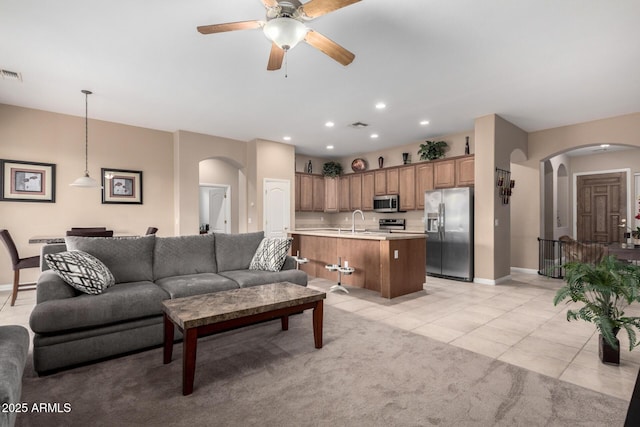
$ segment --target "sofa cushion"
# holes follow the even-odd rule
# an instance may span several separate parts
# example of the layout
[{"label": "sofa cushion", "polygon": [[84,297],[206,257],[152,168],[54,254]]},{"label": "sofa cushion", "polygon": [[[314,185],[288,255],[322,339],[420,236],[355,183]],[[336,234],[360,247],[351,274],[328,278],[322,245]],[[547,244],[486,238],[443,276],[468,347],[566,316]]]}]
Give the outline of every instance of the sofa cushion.
[{"label": "sofa cushion", "polygon": [[253,257],[249,268],[252,270],[260,270],[277,272],[281,270],[292,242],[293,238],[263,238]]},{"label": "sofa cushion", "polygon": [[108,288],[101,295],[91,295],[81,294],[76,297],[57,300],[51,300],[35,305],[30,317],[30,327],[35,333],[44,334],[100,326],[162,314],[162,301],[169,298],[168,294],[153,283],[147,281],[116,284]]},{"label": "sofa cushion", "polygon": [[173,298],[178,298],[226,290],[235,289],[239,287],[237,283],[230,279],[214,273],[203,273],[199,274],[185,275],[159,279],[154,283],[168,293]]},{"label": "sofa cushion", "polygon": [[151,235],[134,238],[114,238],[67,236],[65,240],[68,250],[79,250],[89,253],[102,261],[112,273],[116,283],[147,281],[153,281],[153,254],[155,235]]},{"label": "sofa cushion", "polygon": [[45,259],[51,269],[63,279],[67,284],[84,293],[95,295],[100,294],[115,283],[114,277],[109,270],[100,260],[85,252],[81,251],[67,251],[59,253],[45,255]]},{"label": "sofa cushion", "polygon": [[248,269],[252,259],[260,243],[264,237],[264,231],[258,232],[237,234],[215,233],[215,244],[218,272],[236,270],[241,270]]},{"label": "sofa cushion", "polygon": [[237,270],[231,271],[220,272],[219,274],[233,280],[241,287],[247,287],[286,281],[300,285],[306,286],[308,277],[304,271],[298,270],[284,270],[276,272],[253,270]]},{"label": "sofa cushion", "polygon": [[214,239],[214,234],[206,234],[204,235],[196,235],[172,237],[157,237],[155,242],[153,272],[155,280],[167,277],[178,276],[200,273],[213,273],[217,272],[216,265]]}]

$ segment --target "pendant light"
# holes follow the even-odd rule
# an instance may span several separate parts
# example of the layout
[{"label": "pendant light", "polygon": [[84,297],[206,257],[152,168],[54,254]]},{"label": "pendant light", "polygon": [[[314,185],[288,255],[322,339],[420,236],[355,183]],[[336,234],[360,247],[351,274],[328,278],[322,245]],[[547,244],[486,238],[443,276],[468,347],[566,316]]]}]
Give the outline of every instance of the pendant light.
[{"label": "pendant light", "polygon": [[94,179],[90,177],[88,169],[88,95],[92,94],[92,92],[88,90],[82,90],[81,92],[85,94],[85,168],[84,175],[76,179],[70,186],[88,188],[92,188],[101,187],[100,183]]}]

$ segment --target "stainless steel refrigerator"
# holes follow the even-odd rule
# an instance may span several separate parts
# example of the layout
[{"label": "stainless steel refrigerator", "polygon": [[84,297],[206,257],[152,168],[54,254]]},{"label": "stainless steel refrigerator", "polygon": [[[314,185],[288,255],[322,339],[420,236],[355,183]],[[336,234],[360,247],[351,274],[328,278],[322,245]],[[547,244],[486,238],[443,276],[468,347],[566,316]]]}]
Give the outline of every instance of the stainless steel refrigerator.
[{"label": "stainless steel refrigerator", "polygon": [[426,271],[428,275],[450,278],[467,281],[473,281],[473,199],[473,187],[463,187],[429,191],[425,191],[425,231],[427,235],[426,244]]}]

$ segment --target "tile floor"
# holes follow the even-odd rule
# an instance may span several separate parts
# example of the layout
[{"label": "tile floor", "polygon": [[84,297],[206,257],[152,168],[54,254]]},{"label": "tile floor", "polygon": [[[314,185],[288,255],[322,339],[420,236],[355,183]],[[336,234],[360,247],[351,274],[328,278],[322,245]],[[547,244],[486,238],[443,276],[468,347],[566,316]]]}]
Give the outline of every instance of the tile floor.
[{"label": "tile floor", "polygon": [[[482,285],[428,277],[423,291],[389,300],[382,298],[375,292],[357,288],[349,288],[350,294],[339,292],[328,293],[326,303],[340,309],[349,311],[377,322],[382,322],[549,376],[630,401],[640,364],[640,347],[629,353],[626,333],[620,333],[621,349],[621,362],[619,366],[605,365],[599,362],[597,336],[593,325],[580,321],[566,322],[566,305],[553,306],[552,301],[556,291],[564,282],[535,275],[513,272],[511,280],[498,286]],[[14,307],[9,306],[10,292],[3,290],[0,294],[0,324],[20,324],[28,327],[28,318],[35,301],[35,291],[21,291]],[[322,279],[311,279],[308,286],[326,291],[335,283]],[[640,315],[640,307],[636,313],[627,312],[632,315]]]}]

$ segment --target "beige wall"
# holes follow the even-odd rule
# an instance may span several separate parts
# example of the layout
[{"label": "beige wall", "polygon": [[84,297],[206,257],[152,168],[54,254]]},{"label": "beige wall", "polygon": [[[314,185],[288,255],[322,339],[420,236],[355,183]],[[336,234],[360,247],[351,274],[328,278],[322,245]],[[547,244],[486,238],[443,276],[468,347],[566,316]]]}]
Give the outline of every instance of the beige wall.
[{"label": "beige wall", "polygon": [[[101,189],[88,189],[69,187],[70,183],[83,174],[85,133],[84,118],[0,104],[0,158],[4,159],[50,163],[56,164],[56,203],[0,202],[0,228],[7,228],[16,242],[21,256],[38,255],[41,245],[29,244],[28,238],[38,235],[63,235],[71,226],[105,226],[120,233],[136,235],[143,234],[148,226],[159,227],[159,235],[173,235],[173,190],[172,137],[170,133],[89,119],[89,170],[92,177],[99,179],[101,167],[143,171],[143,205],[101,204]],[[0,284],[12,283],[13,278],[9,256],[3,246],[0,250]],[[21,282],[33,281],[38,277],[36,269],[21,272]]]}]

